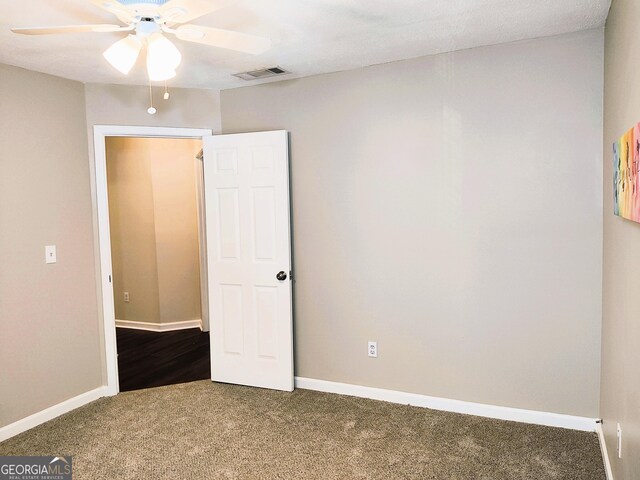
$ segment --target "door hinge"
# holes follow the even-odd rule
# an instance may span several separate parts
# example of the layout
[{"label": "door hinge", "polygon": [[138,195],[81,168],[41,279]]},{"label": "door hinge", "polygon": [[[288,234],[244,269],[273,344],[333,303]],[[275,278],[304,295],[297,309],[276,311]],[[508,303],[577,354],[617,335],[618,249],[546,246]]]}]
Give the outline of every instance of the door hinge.
[{"label": "door hinge", "polygon": [[293,281],[294,277],[293,279],[293,271],[291,270],[290,269],[289,276],[290,281]]},{"label": "door hinge", "polygon": [[108,280],[110,284],[112,280],[111,278],[111,275],[108,275]]}]

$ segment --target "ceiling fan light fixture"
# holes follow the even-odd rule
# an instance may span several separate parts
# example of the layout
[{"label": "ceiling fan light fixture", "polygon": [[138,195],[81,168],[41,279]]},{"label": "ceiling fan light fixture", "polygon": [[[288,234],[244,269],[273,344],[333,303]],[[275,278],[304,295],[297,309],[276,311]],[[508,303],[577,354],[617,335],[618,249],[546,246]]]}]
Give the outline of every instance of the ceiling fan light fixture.
[{"label": "ceiling fan light fixture", "polygon": [[160,68],[154,68],[147,63],[147,68],[150,81],[155,82],[159,82],[168,80],[176,76],[176,71],[172,69]]},{"label": "ceiling fan light fixture", "polygon": [[148,59],[151,58],[151,62],[155,64],[162,64],[167,68],[174,69],[178,67],[182,60],[182,56],[180,52],[170,40],[160,33],[156,33],[148,36],[148,48],[147,55]]},{"label": "ceiling fan light fixture", "polygon": [[156,33],[148,37],[147,62],[147,68],[150,81],[165,81],[176,76],[176,69],[181,62],[182,57],[180,53],[173,43],[160,33]]},{"label": "ceiling fan light fixture", "polygon": [[126,37],[116,42],[103,53],[104,58],[115,68],[122,73],[127,75],[136,62],[142,47],[141,41],[135,35],[129,35]]}]

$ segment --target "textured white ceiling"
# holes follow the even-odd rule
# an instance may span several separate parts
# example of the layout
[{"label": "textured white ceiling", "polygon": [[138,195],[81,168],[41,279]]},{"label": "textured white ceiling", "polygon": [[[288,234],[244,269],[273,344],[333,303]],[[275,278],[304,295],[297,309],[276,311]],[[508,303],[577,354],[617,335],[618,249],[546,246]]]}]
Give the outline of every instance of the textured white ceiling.
[{"label": "textured white ceiling", "polygon": [[[274,46],[266,53],[255,56],[174,40],[184,57],[177,76],[169,82],[171,86],[221,89],[337,71],[449,51],[571,32],[603,26],[612,0],[239,0],[230,6],[195,20],[195,24],[229,29],[271,37]],[[100,54],[124,33],[86,33],[32,37],[13,34],[9,27],[99,23],[118,23],[112,15],[99,9],[86,0],[0,0],[0,62],[85,82],[143,85],[147,82],[143,62],[139,62],[127,77],[115,71]],[[293,74],[270,80],[248,82],[237,79],[231,74],[279,64]]]}]

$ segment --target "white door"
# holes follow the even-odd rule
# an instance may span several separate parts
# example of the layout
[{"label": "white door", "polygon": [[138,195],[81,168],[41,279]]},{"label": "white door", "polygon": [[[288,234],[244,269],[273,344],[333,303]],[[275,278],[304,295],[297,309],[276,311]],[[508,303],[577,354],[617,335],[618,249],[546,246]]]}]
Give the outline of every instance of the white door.
[{"label": "white door", "polygon": [[209,308],[212,381],[293,391],[293,362],[290,225],[288,136],[286,131],[266,132],[203,137],[209,294]]}]

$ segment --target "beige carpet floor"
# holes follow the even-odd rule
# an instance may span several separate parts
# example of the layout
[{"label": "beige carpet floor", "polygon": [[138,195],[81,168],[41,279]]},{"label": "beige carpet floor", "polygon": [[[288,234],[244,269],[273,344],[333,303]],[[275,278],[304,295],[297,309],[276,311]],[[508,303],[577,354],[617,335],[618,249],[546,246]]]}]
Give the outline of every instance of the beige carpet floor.
[{"label": "beige carpet floor", "polygon": [[99,400],[6,441],[0,444],[0,455],[73,455],[74,480],[155,479],[490,479],[550,479],[603,480],[605,476],[596,434],[494,420],[356,398],[302,390],[286,393],[200,381],[191,383],[130,392]]}]

